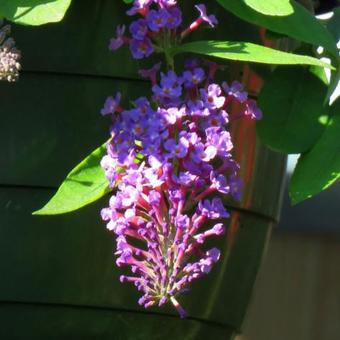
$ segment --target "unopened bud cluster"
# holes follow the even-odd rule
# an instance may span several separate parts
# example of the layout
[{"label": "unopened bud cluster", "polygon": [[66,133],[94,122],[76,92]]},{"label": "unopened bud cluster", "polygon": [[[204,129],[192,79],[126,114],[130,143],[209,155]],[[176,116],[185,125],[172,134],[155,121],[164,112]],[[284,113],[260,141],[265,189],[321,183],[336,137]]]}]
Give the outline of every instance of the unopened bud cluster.
[{"label": "unopened bud cluster", "polygon": [[4,80],[7,81],[12,82],[17,80],[19,75],[19,71],[21,67],[19,62],[21,57],[20,51],[16,49],[14,40],[10,36],[9,38],[10,32],[10,25],[6,25],[2,26],[2,23],[0,19],[0,80]]}]

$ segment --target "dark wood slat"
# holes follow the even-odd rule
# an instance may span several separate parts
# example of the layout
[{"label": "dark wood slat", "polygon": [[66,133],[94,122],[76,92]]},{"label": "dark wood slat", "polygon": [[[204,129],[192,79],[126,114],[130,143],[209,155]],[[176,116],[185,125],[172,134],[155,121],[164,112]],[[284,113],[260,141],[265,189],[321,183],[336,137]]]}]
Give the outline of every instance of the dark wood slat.
[{"label": "dark wood slat", "polygon": [[[0,272],[5,274],[0,281],[0,301],[13,301],[70,304],[90,306],[121,308],[132,310],[142,310],[137,303],[139,294],[134,287],[119,282],[119,275],[123,272],[115,266],[112,253],[115,244],[114,236],[108,233],[99,216],[100,208],[107,204],[107,198],[90,207],[69,215],[50,217],[31,216],[30,213],[46,201],[51,192],[47,190],[38,190],[2,188],[0,192]],[[190,294],[181,297],[181,301],[188,311],[190,316],[231,326],[237,329],[241,327],[263,252],[272,223],[252,215],[233,211],[229,224],[228,239],[226,236],[213,240],[211,244],[207,244],[207,248],[217,246],[222,250],[222,258],[209,275],[193,285]],[[164,309],[151,309],[153,311],[175,315],[175,311],[170,306]]]},{"label": "dark wood slat", "polygon": [[89,153],[108,139],[109,135],[110,118],[101,116],[99,112],[107,96],[120,90],[124,95],[125,103],[145,93],[143,82],[123,81],[106,78],[67,76],[48,74],[24,74],[19,83],[13,84],[0,83],[1,103],[0,111],[1,117],[1,133],[0,184],[10,184],[35,186],[48,186],[57,187],[71,169]]},{"label": "dark wood slat", "polygon": [[186,340],[209,339],[207,338],[230,340],[233,331],[225,327],[188,319],[184,321],[178,318],[149,314],[109,310],[92,309],[61,306],[20,304],[4,304],[0,304],[0,315],[1,319],[0,338],[5,339],[71,339],[86,339],[145,340],[149,339],[156,340],[164,340],[176,338]]}]

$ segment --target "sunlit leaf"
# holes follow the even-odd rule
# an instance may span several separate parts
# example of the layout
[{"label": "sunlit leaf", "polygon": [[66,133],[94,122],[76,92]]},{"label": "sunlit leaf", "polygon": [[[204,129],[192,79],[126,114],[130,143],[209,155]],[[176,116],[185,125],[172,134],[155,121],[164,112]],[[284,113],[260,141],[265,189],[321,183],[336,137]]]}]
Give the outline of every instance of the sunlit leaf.
[{"label": "sunlit leaf", "polygon": [[83,207],[97,200],[110,191],[109,185],[104,172],[100,165],[100,161],[106,151],[106,146],[104,145],[94,151],[80,163],[69,173],[64,181],[61,185],[56,193],[46,205],[41,209],[32,213],[35,215],[53,215],[67,213]]},{"label": "sunlit leaf", "polygon": [[223,59],[270,64],[278,64],[293,65],[302,64],[319,66],[324,67],[332,67],[318,59],[308,56],[289,53],[255,44],[247,42],[215,41],[197,41],[195,42],[187,43],[179,46],[172,50],[172,54],[187,52],[200,54]]},{"label": "sunlit leaf", "polygon": [[71,0],[6,0],[1,2],[0,7],[0,11],[3,16],[7,19],[14,22],[19,24],[32,25],[40,25],[52,22],[58,22],[62,20],[65,14],[71,3]]},{"label": "sunlit leaf", "polygon": [[286,16],[291,14],[294,12],[294,8],[292,5],[290,0],[279,0],[281,1],[275,0],[240,0],[245,3],[250,7],[256,11],[263,14],[273,16]]}]

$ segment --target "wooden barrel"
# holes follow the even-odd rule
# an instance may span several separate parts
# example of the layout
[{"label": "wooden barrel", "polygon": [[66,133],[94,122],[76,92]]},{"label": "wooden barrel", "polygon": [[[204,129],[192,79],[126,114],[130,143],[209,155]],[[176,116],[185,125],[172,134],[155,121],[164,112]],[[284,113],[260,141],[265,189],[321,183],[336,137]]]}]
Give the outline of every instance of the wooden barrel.
[{"label": "wooden barrel", "polygon": [[[108,197],[84,209],[67,215],[47,217],[32,216],[31,212],[41,207],[53,194],[71,168],[108,138],[109,121],[99,115],[99,111],[106,97],[120,90],[129,101],[141,94],[148,93],[149,85],[137,77],[138,64],[131,59],[127,50],[123,49],[114,54],[107,50],[108,41],[114,33],[116,25],[123,23],[126,8],[122,1],[102,0],[74,0],[63,22],[41,27],[14,27],[13,33],[23,53],[23,71],[19,82],[15,84],[0,83],[1,140],[0,173],[0,339],[46,339],[87,338],[110,339],[229,339],[240,331],[270,231],[277,221],[285,162],[283,157],[263,147],[256,138],[255,123],[245,121],[234,124],[232,130],[236,157],[241,165],[245,187],[242,203],[225,202],[231,212],[227,234],[215,242],[222,250],[222,258],[209,275],[193,285],[190,293],[181,299],[190,316],[182,321],[171,307],[143,310],[137,304],[138,294],[133,287],[119,282],[119,271],[115,266],[112,253],[115,246],[114,236],[107,231],[99,215],[100,208],[107,204]],[[220,6],[209,4],[220,20],[218,32],[204,31],[196,36],[253,41],[259,38],[258,29],[227,14]],[[243,67],[236,63],[230,63],[224,77],[240,78]],[[258,86],[257,78],[247,68],[242,77],[255,91]],[[195,16],[190,6],[188,1],[189,18]]]}]

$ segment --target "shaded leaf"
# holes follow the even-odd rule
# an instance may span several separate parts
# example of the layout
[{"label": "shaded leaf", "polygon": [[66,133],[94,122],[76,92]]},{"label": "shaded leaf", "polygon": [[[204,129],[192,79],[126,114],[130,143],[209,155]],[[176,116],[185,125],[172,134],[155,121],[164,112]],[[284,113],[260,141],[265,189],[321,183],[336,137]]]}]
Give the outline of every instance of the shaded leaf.
[{"label": "shaded leaf", "polygon": [[40,25],[52,22],[58,22],[62,20],[66,12],[70,5],[71,0],[9,0],[0,4],[0,11],[5,18],[11,21],[19,24],[32,25]]},{"label": "shaded leaf", "polygon": [[338,42],[340,39],[340,7],[336,7],[338,8],[335,8],[333,12],[334,12],[333,16],[328,20],[326,25],[327,25],[328,30],[332,33],[335,38],[336,41]]},{"label": "shaded leaf", "polygon": [[289,191],[292,203],[295,204],[313,196],[331,186],[336,180],[340,178],[340,140],[339,136],[340,126],[340,101],[337,101],[331,108],[332,117],[329,122],[324,132],[317,143],[310,152],[304,154],[300,157],[290,182]]},{"label": "shaded leaf", "polygon": [[327,122],[329,111],[328,105],[324,105],[324,101],[327,91],[326,78],[321,79],[307,69],[295,67],[291,68],[278,67],[266,81],[264,86],[259,96],[258,103],[263,112],[263,119],[257,123],[257,131],[259,136],[264,143],[276,150],[285,153],[299,153],[307,151],[316,143],[323,131]]},{"label": "shaded leaf", "polygon": [[318,20],[301,5],[294,1],[290,2],[295,11],[292,14],[284,16],[270,16],[262,14],[249,7],[244,1],[236,0],[217,0],[225,9],[244,20],[249,22],[269,29],[275,32],[287,35],[288,36],[311,44],[315,46],[322,46],[331,52],[336,56],[338,55],[336,43],[331,34]]},{"label": "shaded leaf", "polygon": [[305,64],[326,67],[331,67],[331,66],[315,58],[308,56],[289,53],[277,50],[252,43],[244,42],[218,41],[198,41],[181,45],[173,49],[171,53],[175,54],[183,52],[187,52],[201,54],[219,58],[240,61],[252,62],[270,64],[284,64],[288,65]]},{"label": "shaded leaf", "polygon": [[94,151],[73,169],[67,176],[65,180],[61,185],[56,193],[46,205],[41,209],[32,213],[35,215],[53,215],[67,213],[83,207],[97,200],[110,191],[109,185],[104,172],[100,165],[100,160],[106,152],[106,145],[103,145]]}]

